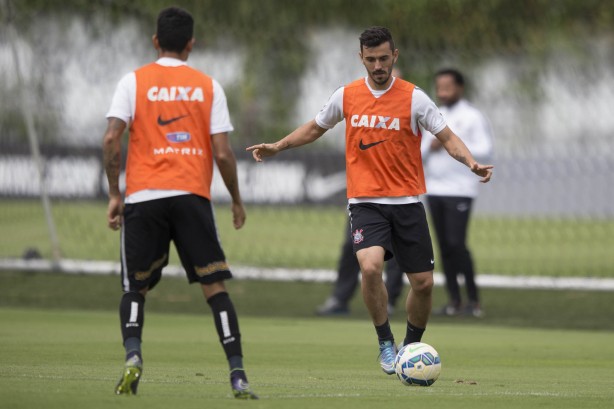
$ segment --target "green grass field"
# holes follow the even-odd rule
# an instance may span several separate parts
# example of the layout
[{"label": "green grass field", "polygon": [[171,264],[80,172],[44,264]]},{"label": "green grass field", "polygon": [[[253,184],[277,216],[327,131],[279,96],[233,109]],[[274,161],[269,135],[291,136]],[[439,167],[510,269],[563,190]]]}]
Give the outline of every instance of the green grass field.
[{"label": "green grass field", "polygon": [[[605,277],[614,275],[614,220],[598,220],[510,218],[475,217],[470,234],[470,241],[479,271],[496,274],[519,275],[592,276]],[[231,217],[226,205],[218,205],[216,209],[219,230],[228,258],[232,264],[272,267],[335,269],[347,216],[343,207],[265,207],[249,206],[247,224],[241,231],[235,231],[231,225]],[[69,258],[100,260],[117,260],[119,252],[119,234],[106,229],[105,202],[77,202],[55,201],[54,209],[63,255]],[[0,257],[20,257],[28,246],[38,248],[45,257],[50,256],[50,245],[40,204],[36,201],[22,201],[0,200],[0,224],[7,233],[0,236]],[[172,252],[171,263],[178,263],[176,255]]]},{"label": "green grass field", "polygon": [[[441,408],[611,408],[614,392],[611,384],[614,337],[611,333],[564,330],[512,329],[474,325],[433,324],[424,340],[436,346],[443,359],[441,378],[430,388],[405,387],[393,377],[385,376],[377,366],[373,331],[366,322],[339,319],[271,318],[243,317],[242,331],[245,342],[246,365],[252,386],[262,396],[259,402],[238,402],[230,397],[225,361],[210,318],[183,314],[148,313],[146,321],[144,349],[145,369],[138,397],[116,397],[112,392],[122,364],[122,352],[116,313],[72,310],[52,311],[29,309],[0,308],[0,406],[4,408],[193,408],[331,408],[416,407]],[[393,327],[398,334],[402,331],[400,324]]]},{"label": "green grass field", "polygon": [[[483,289],[482,296],[487,316],[482,319],[432,317],[424,341],[436,346],[443,359],[442,377],[430,388],[405,387],[394,378],[385,376],[377,367],[375,335],[359,296],[351,304],[352,314],[347,318],[315,318],[312,311],[330,292],[329,284],[300,282],[228,281],[228,286],[240,316],[250,381],[262,399],[257,402],[238,402],[231,399],[224,357],[214,329],[211,314],[197,286],[190,286],[182,279],[166,278],[148,296],[144,337],[145,370],[138,397],[118,397],[112,394],[123,361],[117,307],[121,292],[118,277],[38,273],[0,272],[0,408],[203,408],[257,407],[262,408],[337,408],[410,407],[487,409],[494,408],[610,408],[614,395],[611,384],[614,374],[614,305],[611,293],[602,292]],[[403,337],[404,312],[398,311],[390,318],[398,338]],[[446,299],[442,288],[435,288],[434,303],[439,306]]]},{"label": "green grass field", "polygon": [[[505,326],[560,329],[565,328],[608,331],[614,331],[614,306],[612,292],[493,289],[483,289],[481,296],[486,315],[479,325],[496,327]],[[120,276],[98,276],[40,273],[0,272],[0,307],[57,310],[71,309],[116,311],[121,293]],[[244,315],[259,317],[312,318],[316,307],[330,295],[331,285],[326,283],[294,282],[277,282],[242,280],[232,280],[226,283],[238,309]],[[184,314],[199,314],[209,311],[202,299],[202,293],[197,285],[188,285],[183,278],[163,278],[159,286],[148,295],[147,311]],[[350,305],[352,313],[349,318],[368,321],[368,315],[358,291]],[[459,324],[472,323],[472,319],[454,319],[433,317],[431,322],[439,324]],[[434,291],[434,304],[437,308],[447,302],[443,287],[436,287]],[[403,321],[403,294],[393,318]]]}]

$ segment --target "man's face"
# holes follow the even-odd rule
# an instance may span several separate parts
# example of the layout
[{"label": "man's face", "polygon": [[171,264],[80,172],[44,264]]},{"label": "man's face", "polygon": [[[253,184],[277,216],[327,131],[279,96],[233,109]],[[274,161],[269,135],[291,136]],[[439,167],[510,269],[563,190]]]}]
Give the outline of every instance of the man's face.
[{"label": "man's face", "polygon": [[398,50],[392,50],[388,41],[375,47],[363,47],[360,55],[363,63],[368,73],[369,78],[377,85],[385,85],[390,78],[393,67],[398,57]]},{"label": "man's face", "polygon": [[461,99],[463,95],[464,88],[456,83],[454,79],[451,75],[441,75],[436,78],[435,82],[436,90],[436,95],[439,103],[445,106],[449,106],[453,105]]}]

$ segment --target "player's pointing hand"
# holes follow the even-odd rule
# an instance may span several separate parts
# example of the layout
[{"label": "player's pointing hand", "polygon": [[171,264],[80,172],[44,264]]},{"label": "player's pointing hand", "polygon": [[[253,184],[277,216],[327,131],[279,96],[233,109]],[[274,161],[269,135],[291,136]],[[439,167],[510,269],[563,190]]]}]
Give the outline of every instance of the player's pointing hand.
[{"label": "player's pointing hand", "polygon": [[482,165],[476,162],[471,167],[471,171],[477,175],[483,177],[480,181],[481,183],[485,183],[489,182],[492,176],[492,169],[495,167],[492,165]]},{"label": "player's pointing hand", "polygon": [[264,157],[271,157],[278,153],[279,151],[278,147],[274,144],[269,144],[261,143],[263,144],[254,145],[247,148],[246,147],[246,151],[250,151],[257,162],[262,162]]}]

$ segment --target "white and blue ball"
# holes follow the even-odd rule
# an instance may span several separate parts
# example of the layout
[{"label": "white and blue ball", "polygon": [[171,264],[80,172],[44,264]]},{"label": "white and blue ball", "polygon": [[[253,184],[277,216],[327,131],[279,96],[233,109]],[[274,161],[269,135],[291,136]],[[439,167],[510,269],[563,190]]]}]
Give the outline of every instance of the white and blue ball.
[{"label": "white and blue ball", "polygon": [[402,383],[408,386],[430,386],[436,381],[441,372],[441,361],[438,352],[431,346],[425,343],[411,343],[401,348],[398,353],[395,360],[395,371],[397,376]]}]

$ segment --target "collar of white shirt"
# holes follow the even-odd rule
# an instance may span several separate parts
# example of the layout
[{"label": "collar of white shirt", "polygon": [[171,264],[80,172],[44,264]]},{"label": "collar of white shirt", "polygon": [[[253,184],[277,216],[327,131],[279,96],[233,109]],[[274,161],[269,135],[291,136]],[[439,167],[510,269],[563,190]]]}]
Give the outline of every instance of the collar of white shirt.
[{"label": "collar of white shirt", "polygon": [[187,61],[185,61],[178,59],[170,57],[161,57],[155,62],[158,64],[163,66],[174,67],[185,65],[187,65]]},{"label": "collar of white shirt", "polygon": [[392,81],[388,88],[384,90],[376,90],[372,88],[371,87],[368,81],[368,77],[369,76],[365,77],[365,84],[366,84],[368,88],[375,97],[378,98],[388,92],[392,87],[397,77],[393,77]]}]

